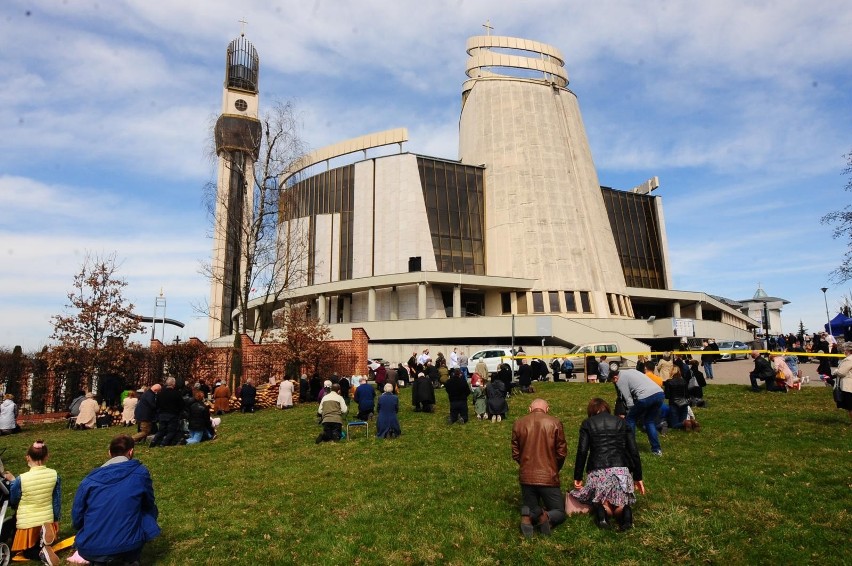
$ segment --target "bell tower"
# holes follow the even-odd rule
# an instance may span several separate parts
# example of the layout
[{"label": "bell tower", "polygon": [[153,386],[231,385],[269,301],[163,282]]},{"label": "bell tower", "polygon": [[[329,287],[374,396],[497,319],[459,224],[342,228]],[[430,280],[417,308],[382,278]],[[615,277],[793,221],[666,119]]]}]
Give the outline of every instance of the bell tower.
[{"label": "bell tower", "polygon": [[244,283],[241,278],[246,268],[245,253],[246,235],[253,205],[254,181],[254,165],[257,159],[262,135],[262,128],[258,116],[258,93],[259,57],[253,45],[242,34],[229,44],[226,55],[222,110],[215,126],[215,142],[218,159],[214,233],[213,237],[211,294],[209,308],[209,340],[239,332],[240,324],[237,314]]}]

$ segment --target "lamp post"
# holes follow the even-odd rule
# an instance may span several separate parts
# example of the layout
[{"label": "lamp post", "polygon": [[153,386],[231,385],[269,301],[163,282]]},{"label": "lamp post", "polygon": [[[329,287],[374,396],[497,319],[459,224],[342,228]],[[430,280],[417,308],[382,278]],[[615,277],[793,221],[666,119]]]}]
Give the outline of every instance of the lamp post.
[{"label": "lamp post", "polygon": [[831,334],[831,323],[827,302],[827,297],[826,293],[828,289],[827,287],[824,287],[820,289],[823,292],[827,319],[827,332]]},{"label": "lamp post", "polygon": [[767,351],[770,350],[769,341],[769,327],[770,329],[769,321],[768,302],[764,300],[763,303],[763,311],[762,315],[763,321],[764,333],[765,347]]}]

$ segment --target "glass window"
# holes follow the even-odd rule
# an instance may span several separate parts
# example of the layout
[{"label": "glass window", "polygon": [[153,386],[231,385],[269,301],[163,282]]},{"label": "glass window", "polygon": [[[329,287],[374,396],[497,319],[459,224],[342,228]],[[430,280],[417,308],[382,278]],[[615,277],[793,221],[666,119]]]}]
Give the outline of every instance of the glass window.
[{"label": "glass window", "polygon": [[535,291],[532,293],[533,307],[533,312],[538,313],[544,313],[544,308],[543,293],[540,291]]},{"label": "glass window", "polygon": [[665,289],[666,285],[662,246],[659,234],[659,224],[654,196],[625,192],[601,187],[602,194],[627,285],[645,288]]},{"label": "glass window", "polygon": [[550,313],[556,313],[560,312],[560,308],[559,293],[557,290],[548,292],[550,307]]},{"label": "glass window", "polygon": [[610,314],[615,315],[618,313],[617,308],[615,303],[616,299],[615,294],[610,293],[609,295],[608,293],[608,301]]},{"label": "glass window", "polygon": [[573,291],[564,291],[564,295],[566,307],[566,312],[577,312],[577,308],[576,304],[575,295]]},{"label": "glass window", "polygon": [[422,157],[417,157],[430,231],[433,238],[433,246],[436,256],[442,256],[437,265],[438,271],[484,274],[484,252],[482,228],[484,211],[481,204],[483,187],[483,168]]},{"label": "glass window", "polygon": [[590,295],[588,291],[580,291],[580,296],[582,308],[582,312],[587,313],[593,313],[591,306],[590,299]]},{"label": "glass window", "polygon": [[517,314],[527,314],[528,310],[527,300],[527,296],[525,292],[517,292]]},{"label": "glass window", "polygon": [[507,292],[503,292],[501,294],[502,314],[511,314],[511,293]]}]

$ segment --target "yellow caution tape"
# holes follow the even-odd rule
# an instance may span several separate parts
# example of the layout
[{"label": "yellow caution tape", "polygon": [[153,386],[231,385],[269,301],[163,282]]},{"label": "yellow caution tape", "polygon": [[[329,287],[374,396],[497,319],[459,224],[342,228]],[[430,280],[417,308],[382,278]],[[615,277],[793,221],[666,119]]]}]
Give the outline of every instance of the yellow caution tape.
[{"label": "yellow caution tape", "polygon": [[[719,350],[713,351],[691,350],[685,351],[667,351],[663,352],[655,351],[621,352],[572,353],[531,355],[503,356],[500,359],[539,359],[573,357],[586,357],[590,356],[599,357],[605,354],[608,358],[619,356],[623,357],[643,355],[648,357],[651,356],[661,356],[666,354],[690,355],[695,357],[706,354],[750,354],[751,350]],[[845,358],[846,354],[835,354],[816,352],[785,352],[765,350],[754,350],[760,353],[767,353],[771,356],[776,356],[780,355],[802,357],[824,357]]]}]

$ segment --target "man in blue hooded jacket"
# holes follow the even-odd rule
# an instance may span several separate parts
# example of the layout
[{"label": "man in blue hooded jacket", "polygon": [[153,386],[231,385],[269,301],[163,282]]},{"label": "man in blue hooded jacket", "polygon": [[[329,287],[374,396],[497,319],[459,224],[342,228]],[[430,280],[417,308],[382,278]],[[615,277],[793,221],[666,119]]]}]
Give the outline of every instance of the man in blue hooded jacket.
[{"label": "man in blue hooded jacket", "polygon": [[72,508],[72,523],[77,532],[75,544],[80,555],[93,564],[112,562],[134,563],[139,561],[143,545],[160,534],[160,528],[157,522],[158,511],[155,502],[152,481],[148,469],[138,461],[132,459],[135,444],[132,438],[126,435],[119,435],[112,439],[109,448],[110,458],[105,464],[89,473],[80,484],[76,492]]}]

